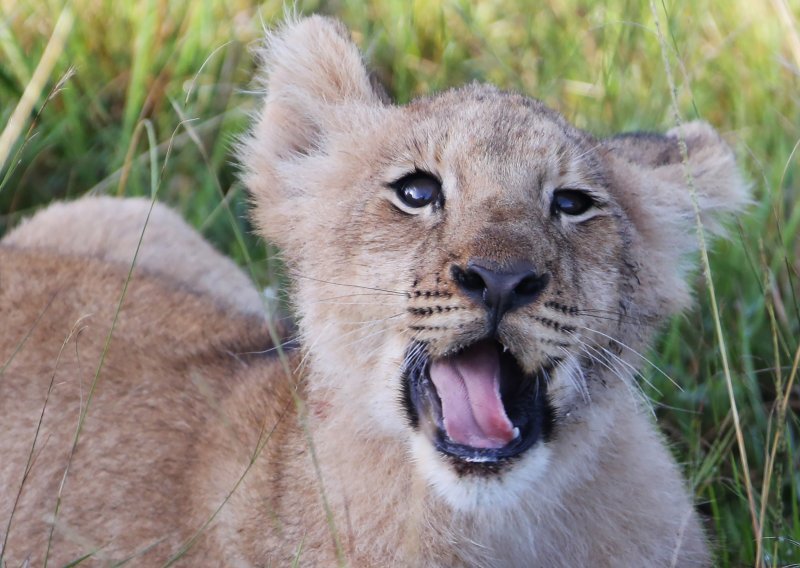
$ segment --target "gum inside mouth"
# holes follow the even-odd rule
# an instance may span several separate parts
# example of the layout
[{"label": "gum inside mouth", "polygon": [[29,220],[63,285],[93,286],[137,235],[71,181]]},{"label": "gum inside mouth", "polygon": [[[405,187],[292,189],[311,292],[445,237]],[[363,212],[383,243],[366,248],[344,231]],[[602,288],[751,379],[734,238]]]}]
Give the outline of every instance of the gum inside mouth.
[{"label": "gum inside mouth", "polygon": [[447,357],[436,359],[427,357],[423,348],[412,346],[418,354],[405,372],[405,403],[413,424],[422,430],[441,453],[469,462],[496,462],[517,456],[532,446],[538,440],[549,435],[553,415],[546,396],[547,378],[553,367],[544,367],[534,374],[525,374],[513,354],[493,339],[486,339],[470,345]]}]

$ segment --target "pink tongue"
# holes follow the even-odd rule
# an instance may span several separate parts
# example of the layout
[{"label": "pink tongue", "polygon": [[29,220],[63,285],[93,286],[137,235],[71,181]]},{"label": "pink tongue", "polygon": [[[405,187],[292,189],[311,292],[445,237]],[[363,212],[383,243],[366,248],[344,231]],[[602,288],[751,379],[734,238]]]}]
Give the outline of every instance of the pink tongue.
[{"label": "pink tongue", "polygon": [[502,403],[499,390],[500,365],[496,346],[489,342],[482,342],[471,347],[462,354],[432,363],[430,370],[430,376],[440,396],[446,433],[453,442],[477,448],[499,448],[504,446],[514,438],[513,425],[507,416]]}]

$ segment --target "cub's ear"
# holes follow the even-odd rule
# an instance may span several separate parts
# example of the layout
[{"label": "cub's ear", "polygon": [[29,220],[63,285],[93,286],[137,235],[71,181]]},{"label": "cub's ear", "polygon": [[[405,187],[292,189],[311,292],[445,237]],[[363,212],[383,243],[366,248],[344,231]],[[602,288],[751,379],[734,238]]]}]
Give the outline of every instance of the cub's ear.
[{"label": "cub's ear", "polygon": [[368,103],[377,102],[377,96],[359,51],[351,40],[347,28],[339,21],[321,16],[315,15],[300,20],[288,22],[266,38],[266,46],[261,54],[262,70],[268,91],[267,103],[297,96],[320,103],[335,103],[358,101]]},{"label": "cub's ear", "polygon": [[[602,146],[610,167],[613,186],[636,229],[634,248],[640,281],[650,296],[644,303],[657,315],[667,316],[686,307],[691,299],[686,279],[687,270],[693,265],[688,258],[697,248],[697,212],[703,228],[713,234],[721,234],[726,218],[743,209],[749,202],[747,185],[742,178],[731,149],[708,123],[696,121],[670,130],[665,135],[636,133],[620,135],[603,141]],[[685,144],[685,156],[681,148]]]},{"label": "cub's ear", "polygon": [[[294,221],[279,217],[280,208],[296,198],[301,198],[310,185],[308,160],[325,154],[327,140],[343,131],[355,128],[369,110],[385,106],[385,96],[378,86],[373,84],[358,49],[350,39],[346,28],[339,21],[319,16],[289,21],[268,35],[263,49],[259,52],[260,66],[259,82],[265,91],[263,105],[250,132],[239,142],[238,151],[243,170],[243,179],[256,205],[256,220],[267,237],[274,238],[273,226],[281,224],[284,229]],[[275,216],[268,214],[273,209]]]}]

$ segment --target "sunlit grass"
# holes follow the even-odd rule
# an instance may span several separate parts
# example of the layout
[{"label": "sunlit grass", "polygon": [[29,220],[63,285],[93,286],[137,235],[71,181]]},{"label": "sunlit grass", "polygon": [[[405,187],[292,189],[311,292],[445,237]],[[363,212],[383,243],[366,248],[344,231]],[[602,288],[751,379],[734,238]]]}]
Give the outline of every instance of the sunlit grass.
[{"label": "sunlit grass", "polygon": [[[755,511],[750,510],[714,317],[701,273],[697,273],[698,309],[670,324],[650,359],[684,387],[680,392],[653,368],[645,369],[660,421],[686,469],[716,542],[719,566],[782,565],[800,562],[800,462],[797,372],[800,325],[798,273],[800,217],[800,41],[797,5],[783,0],[764,2],[699,0],[695,2],[654,2],[674,82],[677,110],[685,121],[700,117],[715,126],[732,144],[753,187],[754,206],[730,228],[730,240],[712,245],[709,262],[716,292],[719,328],[726,343],[730,378],[748,461]],[[11,141],[0,177],[0,233],[49,201],[93,192],[150,195],[154,161],[159,161],[159,198],[175,206],[215,244],[249,269],[261,285],[277,280],[276,267],[245,221],[246,202],[230,152],[232,140],[247,127],[247,114],[255,108],[250,50],[267,27],[282,18],[283,2],[269,1],[258,6],[250,0],[209,0],[205,2],[78,0],[66,4],[76,17],[56,60],[40,85],[35,75],[65,4],[47,0],[0,0],[0,127]],[[651,6],[632,0],[551,0],[547,5],[519,0],[354,1],[298,2],[298,10],[334,13],[345,21],[388,90],[399,101],[472,80],[488,81],[544,99],[579,126],[602,136],[622,130],[664,130],[674,124],[671,90]],[[27,88],[36,94],[14,133],[7,127]],[[60,89],[55,88],[72,66],[76,72]],[[146,120],[153,144],[143,135]],[[755,532],[764,535],[759,548]]]}]

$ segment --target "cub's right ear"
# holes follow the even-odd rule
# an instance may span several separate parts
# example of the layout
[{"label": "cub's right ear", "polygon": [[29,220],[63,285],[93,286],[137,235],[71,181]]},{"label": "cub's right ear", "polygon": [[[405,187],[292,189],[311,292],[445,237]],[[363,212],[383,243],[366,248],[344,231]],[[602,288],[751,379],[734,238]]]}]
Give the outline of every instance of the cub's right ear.
[{"label": "cub's right ear", "polygon": [[259,53],[261,68],[259,80],[266,92],[262,108],[251,131],[239,144],[238,152],[243,168],[243,179],[256,205],[256,220],[269,239],[273,237],[267,225],[292,221],[261,215],[268,208],[278,207],[286,201],[302,196],[309,186],[302,171],[308,170],[307,159],[324,154],[327,139],[344,130],[355,128],[366,111],[385,106],[385,97],[379,87],[373,85],[358,49],[350,39],[347,29],[338,21],[317,15],[289,22],[267,35],[265,46]]}]

